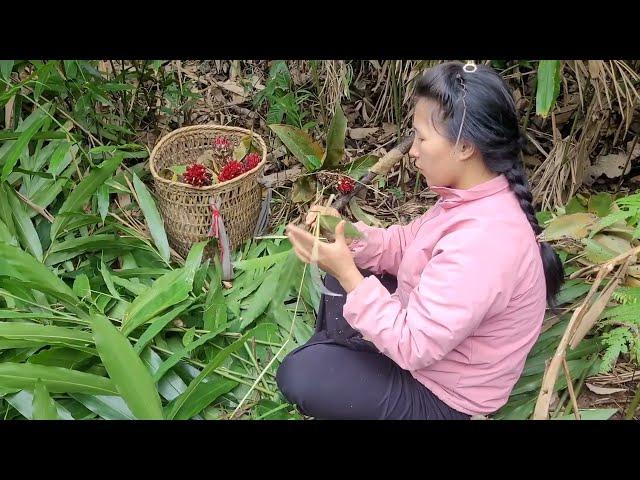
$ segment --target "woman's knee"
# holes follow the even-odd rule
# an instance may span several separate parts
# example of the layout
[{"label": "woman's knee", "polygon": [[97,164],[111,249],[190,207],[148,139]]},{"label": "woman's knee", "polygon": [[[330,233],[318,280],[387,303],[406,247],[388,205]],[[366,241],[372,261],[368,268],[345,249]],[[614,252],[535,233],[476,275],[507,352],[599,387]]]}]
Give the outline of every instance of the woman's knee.
[{"label": "woman's knee", "polygon": [[321,344],[307,345],[299,350],[293,352],[286,356],[278,368],[276,375],[276,382],[280,390],[289,402],[297,405],[302,409],[316,403],[317,398],[321,393],[319,386],[324,383],[323,377],[330,373],[331,360],[327,357],[332,353],[329,345]]}]

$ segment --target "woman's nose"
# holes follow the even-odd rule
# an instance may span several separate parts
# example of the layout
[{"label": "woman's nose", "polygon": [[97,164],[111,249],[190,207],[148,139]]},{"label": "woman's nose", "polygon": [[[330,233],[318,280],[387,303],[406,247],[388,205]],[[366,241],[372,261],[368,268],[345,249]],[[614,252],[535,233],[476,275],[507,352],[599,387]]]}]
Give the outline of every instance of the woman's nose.
[{"label": "woman's nose", "polygon": [[409,153],[409,156],[413,158],[418,158],[419,154],[418,148],[417,147],[416,142],[415,140],[412,144],[410,149],[408,153]]}]

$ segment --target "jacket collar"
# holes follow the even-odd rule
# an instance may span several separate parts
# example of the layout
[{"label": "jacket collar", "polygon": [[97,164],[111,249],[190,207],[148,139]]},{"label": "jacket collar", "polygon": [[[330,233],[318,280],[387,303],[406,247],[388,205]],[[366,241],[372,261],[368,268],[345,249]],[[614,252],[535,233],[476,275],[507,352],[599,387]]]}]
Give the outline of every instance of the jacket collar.
[{"label": "jacket collar", "polygon": [[471,201],[490,196],[509,188],[509,182],[503,174],[497,175],[497,177],[468,189],[456,189],[445,187],[435,186],[431,186],[430,189],[439,195],[441,204],[447,208]]}]

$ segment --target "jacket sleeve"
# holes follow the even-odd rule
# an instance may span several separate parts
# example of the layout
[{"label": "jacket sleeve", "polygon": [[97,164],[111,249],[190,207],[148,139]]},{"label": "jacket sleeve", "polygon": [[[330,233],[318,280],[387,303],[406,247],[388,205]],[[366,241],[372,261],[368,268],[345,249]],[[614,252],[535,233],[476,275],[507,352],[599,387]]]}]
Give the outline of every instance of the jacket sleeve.
[{"label": "jacket sleeve", "polygon": [[375,274],[379,274],[385,272],[397,276],[397,271],[407,245],[414,239],[421,222],[421,216],[406,225],[393,225],[387,228],[371,227],[362,222],[357,222],[353,225],[365,235],[365,239],[357,239],[352,242],[349,247],[353,254],[355,264],[360,268],[369,270]]},{"label": "jacket sleeve", "polygon": [[421,274],[419,283],[411,293],[405,309],[396,295],[391,295],[375,276],[368,276],[353,290],[348,294],[343,310],[346,321],[382,352],[404,369],[413,370],[424,368],[441,359],[455,348],[476,329],[496,302],[505,307],[513,290],[509,276],[513,269],[513,258],[501,251],[489,232],[478,229],[463,229],[444,236],[434,247],[433,256]]}]

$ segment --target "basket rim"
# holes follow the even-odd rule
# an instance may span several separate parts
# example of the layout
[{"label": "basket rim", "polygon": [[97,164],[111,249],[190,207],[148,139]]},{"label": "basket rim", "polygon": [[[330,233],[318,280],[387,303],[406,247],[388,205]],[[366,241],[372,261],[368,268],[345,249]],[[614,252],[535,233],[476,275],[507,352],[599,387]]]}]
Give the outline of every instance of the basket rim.
[{"label": "basket rim", "polygon": [[[154,147],[149,158],[149,166],[154,181],[158,181],[171,186],[177,186],[198,191],[209,191],[224,187],[238,181],[241,181],[251,175],[256,173],[262,166],[266,164],[267,148],[265,141],[259,133],[241,127],[229,126],[214,124],[201,124],[182,127],[176,129],[163,136]],[[259,144],[262,149],[262,159],[253,169],[227,181],[207,186],[197,187],[186,183],[169,180],[162,177],[157,173],[155,166],[155,159],[159,150],[168,142],[192,130],[218,130],[234,132],[241,132],[250,135],[257,139]]]}]

